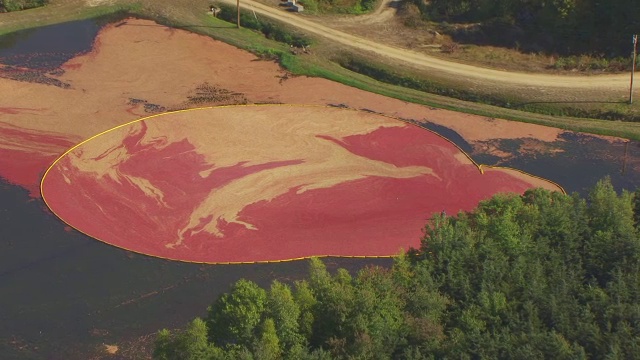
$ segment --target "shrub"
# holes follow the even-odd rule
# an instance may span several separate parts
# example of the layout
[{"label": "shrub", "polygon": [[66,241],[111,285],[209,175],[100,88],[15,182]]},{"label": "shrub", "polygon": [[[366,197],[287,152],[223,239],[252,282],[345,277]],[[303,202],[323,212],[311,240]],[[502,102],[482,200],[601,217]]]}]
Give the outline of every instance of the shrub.
[{"label": "shrub", "polygon": [[25,10],[26,9],[38,7],[46,5],[47,0],[0,0],[0,10],[3,9],[10,12],[13,11]]},{"label": "shrub", "polygon": [[[579,55],[581,56],[574,56],[560,57],[553,63],[552,68],[560,70],[571,70],[586,71],[590,70],[613,71],[628,71],[631,67],[631,59],[618,57],[610,59],[608,59],[603,56]],[[636,63],[640,65],[640,60]]]},{"label": "shrub", "polygon": [[319,9],[318,4],[315,0],[301,0],[300,3],[304,6],[305,12],[313,13],[317,13]]},{"label": "shrub", "polygon": [[[256,18],[252,13],[241,11],[241,17],[240,22],[243,27],[259,31],[266,37],[280,42],[289,44],[298,47],[306,46],[310,45],[310,41],[305,38],[288,31],[280,26],[266,20]],[[221,10],[218,16],[220,19],[231,22],[236,22],[236,11],[235,7],[224,5],[220,5]]]}]

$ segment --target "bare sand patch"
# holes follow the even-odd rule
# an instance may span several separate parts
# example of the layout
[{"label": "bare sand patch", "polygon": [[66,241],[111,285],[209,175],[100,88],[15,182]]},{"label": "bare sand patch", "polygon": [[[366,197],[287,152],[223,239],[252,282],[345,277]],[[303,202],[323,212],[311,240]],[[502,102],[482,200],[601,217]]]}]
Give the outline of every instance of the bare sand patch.
[{"label": "bare sand patch", "polygon": [[104,344],[104,348],[107,353],[111,355],[115,355],[119,350],[119,347],[116,345],[110,345]]}]

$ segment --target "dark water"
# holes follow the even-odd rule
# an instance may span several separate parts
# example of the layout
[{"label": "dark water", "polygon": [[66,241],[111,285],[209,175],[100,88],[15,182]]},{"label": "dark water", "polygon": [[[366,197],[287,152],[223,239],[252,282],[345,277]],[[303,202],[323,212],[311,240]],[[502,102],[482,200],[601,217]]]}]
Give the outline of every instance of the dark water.
[{"label": "dark water", "polygon": [[[83,359],[94,348],[147,334],[164,327],[171,328],[179,327],[195,316],[203,316],[208,305],[234,282],[241,278],[247,278],[265,286],[275,279],[286,282],[302,278],[306,273],[307,261],[272,264],[218,266],[190,264],[157,259],[128,252],[98,242],[75,231],[65,230],[65,226],[46,210],[41,200],[30,200],[25,190],[0,180],[0,355],[0,359]],[[389,265],[390,259],[347,260],[343,259],[328,259],[327,264],[329,268],[345,267],[354,271],[368,264]]]},{"label": "dark water", "polygon": [[32,69],[51,70],[57,68],[65,62],[81,53],[90,51],[94,40],[99,30],[104,24],[104,20],[84,20],[47,26],[15,32],[0,38],[0,63],[13,66]]},{"label": "dark water", "polygon": [[[533,153],[520,151],[522,144],[525,140],[498,140],[492,141],[497,148],[512,155],[510,159],[496,161],[495,156],[472,152],[473,157],[482,163],[511,167],[522,170],[553,181],[563,186],[567,192],[578,192],[585,197],[598,180],[609,177],[615,188],[619,191],[625,190],[634,191],[640,184],[640,169],[638,165],[640,154],[638,142],[630,142],[626,146],[622,140],[612,143],[601,138],[584,134],[562,133],[558,141],[545,145],[546,150],[552,150],[552,153]],[[625,161],[625,145],[627,154]]]},{"label": "dark water", "polygon": [[[151,333],[160,328],[179,328],[195,316],[202,316],[215,297],[240,278],[248,278],[264,286],[274,279],[289,281],[301,278],[306,274],[306,261],[276,264],[217,266],[188,264],[157,259],[132,253],[103,244],[74,231],[65,229],[65,225],[48,212],[41,200],[31,200],[23,189],[0,180],[0,359],[86,359],[103,344],[120,344],[124,341]],[[429,128],[451,139],[480,163],[513,167],[554,180],[570,191],[584,192],[604,176],[610,176],[618,189],[634,189],[640,182],[640,149],[636,143],[628,144],[627,167],[623,175],[624,143],[612,144],[595,137],[566,133],[561,140],[546,146],[561,150],[556,152],[532,153],[521,152],[522,140],[496,140],[490,145],[512,154],[511,158],[504,160],[474,148],[458,134],[445,127],[426,124]],[[104,20],[87,20],[26,31],[0,39],[0,62],[26,68],[55,70],[64,61],[90,49],[96,34]],[[387,259],[327,259],[329,269],[344,267],[354,271],[369,264],[388,266],[392,262]]]},{"label": "dark water", "polygon": [[461,136],[455,131],[444,126],[437,124],[429,122],[425,123],[421,123],[415,122],[415,123],[428,129],[439,134],[452,142],[466,153],[471,154],[473,150],[472,146]]},{"label": "dark water", "polygon": [[[627,145],[623,140],[611,142],[596,136],[566,132],[562,133],[557,141],[549,143],[530,139],[497,139],[481,142],[472,146],[455,131],[446,127],[428,122],[423,122],[419,124],[446,137],[470,155],[477,163],[482,164],[515,168],[558,183],[569,193],[577,192],[586,197],[591,188],[601,179],[609,177],[617,191],[627,190],[633,191],[640,186],[640,143],[630,140]],[[493,148],[510,155],[506,159],[492,154],[487,148]],[[525,141],[538,146],[540,151],[528,151]]]}]

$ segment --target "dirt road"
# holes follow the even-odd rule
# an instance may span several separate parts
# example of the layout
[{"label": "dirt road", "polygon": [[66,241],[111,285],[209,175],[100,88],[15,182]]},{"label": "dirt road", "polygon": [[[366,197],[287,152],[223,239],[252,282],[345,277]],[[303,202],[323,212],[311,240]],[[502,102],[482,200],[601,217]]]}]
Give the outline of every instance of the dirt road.
[{"label": "dirt road", "polygon": [[[258,14],[284,22],[311,34],[354,48],[372,52],[395,60],[404,62],[426,71],[436,71],[444,75],[457,77],[475,83],[484,83],[488,82],[532,88],[547,88],[592,90],[601,89],[623,89],[629,85],[629,76],[625,74],[580,76],[517,73],[497,70],[453,62],[436,58],[407,49],[398,48],[382,44],[327,27],[313,21],[301,14],[291,13],[280,8],[276,8],[251,0],[242,0],[241,6],[248,8]],[[219,0],[235,6],[237,0]]]}]

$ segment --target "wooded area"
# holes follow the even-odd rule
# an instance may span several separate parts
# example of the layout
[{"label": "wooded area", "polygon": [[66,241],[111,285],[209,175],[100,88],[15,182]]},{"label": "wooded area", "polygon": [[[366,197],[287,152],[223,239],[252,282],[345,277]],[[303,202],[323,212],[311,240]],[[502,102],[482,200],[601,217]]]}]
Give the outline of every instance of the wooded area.
[{"label": "wooded area", "polygon": [[354,277],[342,269],[331,275],[320,260],[311,258],[309,278],[290,285],[274,281],[268,291],[247,280],[241,280],[211,305],[205,319],[196,319],[183,331],[171,332],[165,329],[159,332],[154,355],[156,359],[425,359],[433,358],[486,359],[640,359],[640,239],[638,229],[640,195],[626,192],[617,195],[608,179],[598,183],[586,199],[538,189],[526,192],[523,196],[499,195],[480,204],[476,210],[451,217],[441,214],[434,217],[426,227],[421,247],[397,258],[392,269],[373,267],[363,269]]},{"label": "wooded area", "polygon": [[632,50],[631,36],[640,32],[640,2],[635,0],[440,0],[408,0],[417,6],[425,19],[442,22],[453,23],[478,24],[475,26],[451,27],[451,33],[456,40],[516,47],[523,51],[546,52],[554,52],[564,55],[587,54],[611,58],[622,56],[627,57]]}]

